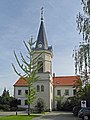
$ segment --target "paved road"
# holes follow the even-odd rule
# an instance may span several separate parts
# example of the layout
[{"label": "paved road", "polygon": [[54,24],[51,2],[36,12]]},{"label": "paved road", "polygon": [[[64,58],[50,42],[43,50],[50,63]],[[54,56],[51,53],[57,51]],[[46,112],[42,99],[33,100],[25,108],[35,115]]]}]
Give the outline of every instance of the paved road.
[{"label": "paved road", "polygon": [[82,120],[80,119],[79,119],[73,116],[73,114],[68,112],[50,112],[50,113],[43,115],[40,117],[32,119],[35,120]]}]

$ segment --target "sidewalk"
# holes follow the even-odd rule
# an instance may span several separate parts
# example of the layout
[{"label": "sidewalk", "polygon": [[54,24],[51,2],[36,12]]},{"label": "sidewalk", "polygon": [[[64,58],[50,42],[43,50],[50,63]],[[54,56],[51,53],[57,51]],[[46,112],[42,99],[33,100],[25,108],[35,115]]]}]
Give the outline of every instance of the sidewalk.
[{"label": "sidewalk", "polygon": [[[16,111],[5,112],[1,112],[0,110],[0,117],[3,116],[16,115]],[[28,114],[24,111],[17,111],[17,115],[21,115],[21,114],[25,115]]]}]

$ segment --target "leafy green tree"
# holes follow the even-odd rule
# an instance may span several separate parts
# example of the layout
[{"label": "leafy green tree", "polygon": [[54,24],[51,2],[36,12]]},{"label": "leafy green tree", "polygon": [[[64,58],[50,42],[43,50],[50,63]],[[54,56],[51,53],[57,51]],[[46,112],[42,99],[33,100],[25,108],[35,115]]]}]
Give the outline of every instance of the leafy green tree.
[{"label": "leafy green tree", "polygon": [[10,96],[9,91],[10,90],[6,90],[6,87],[3,91],[2,95],[0,97],[0,109],[8,111],[6,110],[10,110],[10,103],[13,98],[13,97]]},{"label": "leafy green tree", "polygon": [[88,84],[88,81],[90,73],[90,0],[81,0],[83,11],[82,13],[78,12],[80,13],[78,14],[76,19],[77,25],[77,27],[80,35],[81,33],[83,40],[84,41],[80,42],[80,43],[78,48],[74,50],[74,54],[73,54],[75,62],[75,74],[78,74],[79,73],[82,80],[85,84]]},{"label": "leafy green tree", "polygon": [[23,73],[22,74],[16,70],[15,66],[14,65],[13,63],[12,65],[13,67],[15,72],[21,77],[25,79],[27,81],[28,85],[28,94],[26,95],[28,102],[28,115],[30,115],[30,105],[34,100],[36,97],[36,91],[33,85],[33,83],[37,81],[37,80],[41,78],[37,75],[39,69],[41,68],[41,64],[37,64],[40,58],[41,58],[41,54],[43,53],[41,53],[37,55],[36,56],[36,52],[34,48],[35,44],[35,41],[34,43],[32,37],[28,42],[27,44],[24,40],[24,45],[27,51],[27,55],[25,56],[24,57],[21,51],[20,53],[21,61],[19,60],[16,53],[15,52],[14,50],[14,55],[18,65],[19,65],[19,67],[22,71]]},{"label": "leafy green tree", "polygon": [[74,84],[73,87],[76,92],[75,92],[74,96],[75,100],[81,101],[81,98],[83,94],[82,82],[80,78],[80,77],[77,76],[77,79],[76,79]]},{"label": "leafy green tree", "polygon": [[5,90],[7,89],[5,87],[4,90],[1,96],[4,97],[10,97],[9,90]]},{"label": "leafy green tree", "polygon": [[68,111],[72,111],[75,105],[76,106],[80,106],[80,101],[75,97],[77,96],[71,96],[73,97],[69,97],[63,102],[62,107],[62,109]]},{"label": "leafy green tree", "polygon": [[81,0],[83,6],[83,10],[86,14],[90,15],[90,0]]},{"label": "leafy green tree", "polygon": [[6,90],[6,87],[3,91],[2,95],[1,96],[1,104],[4,104],[9,105],[11,97],[10,98],[9,90]]}]

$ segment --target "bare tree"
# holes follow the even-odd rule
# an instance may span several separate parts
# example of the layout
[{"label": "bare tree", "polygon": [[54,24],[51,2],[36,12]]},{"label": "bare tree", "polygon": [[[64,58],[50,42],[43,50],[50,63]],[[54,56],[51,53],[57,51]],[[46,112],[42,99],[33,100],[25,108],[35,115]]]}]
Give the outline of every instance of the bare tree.
[{"label": "bare tree", "polygon": [[30,115],[30,105],[34,100],[36,96],[36,91],[33,85],[33,83],[40,79],[41,78],[37,75],[38,71],[41,67],[41,65],[39,64],[37,64],[39,60],[41,57],[41,55],[42,53],[39,54],[35,57],[36,52],[34,48],[35,44],[35,41],[34,43],[32,37],[31,40],[27,41],[29,42],[27,44],[24,40],[24,45],[27,50],[27,55],[25,56],[24,57],[21,51],[20,54],[21,62],[20,60],[15,51],[14,50],[14,55],[17,63],[20,69],[22,70],[23,74],[22,74],[16,70],[15,66],[13,65],[15,64],[12,64],[14,71],[21,77],[27,81],[28,85],[28,95],[26,95],[28,102],[28,115]]}]

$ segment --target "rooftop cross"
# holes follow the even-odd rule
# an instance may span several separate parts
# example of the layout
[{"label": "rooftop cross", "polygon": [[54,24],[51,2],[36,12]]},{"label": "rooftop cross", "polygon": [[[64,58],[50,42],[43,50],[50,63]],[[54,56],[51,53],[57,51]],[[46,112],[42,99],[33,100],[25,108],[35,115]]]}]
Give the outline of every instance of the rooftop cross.
[{"label": "rooftop cross", "polygon": [[44,8],[42,6],[41,11],[41,22],[44,18]]}]

